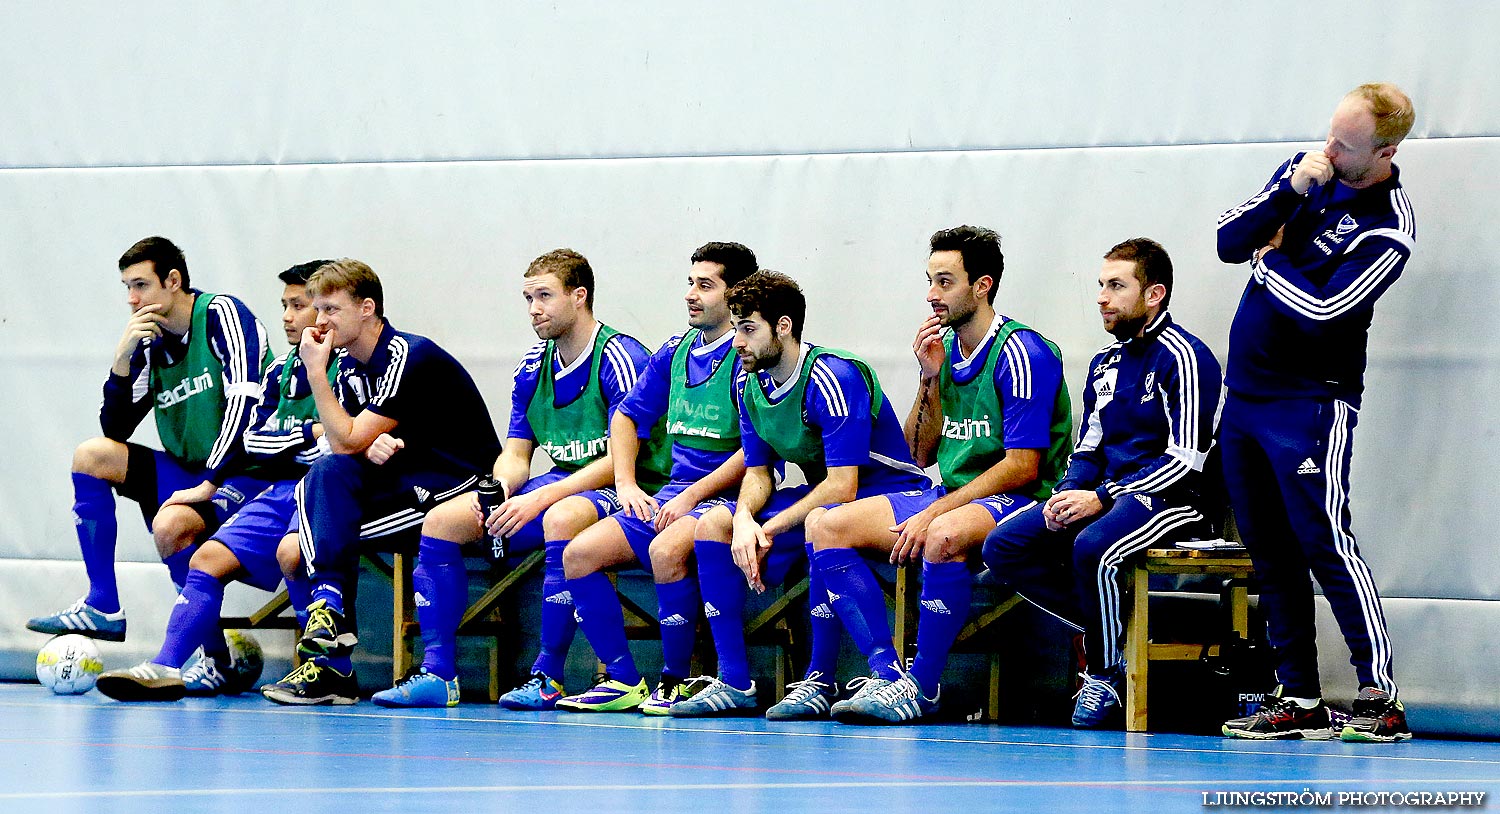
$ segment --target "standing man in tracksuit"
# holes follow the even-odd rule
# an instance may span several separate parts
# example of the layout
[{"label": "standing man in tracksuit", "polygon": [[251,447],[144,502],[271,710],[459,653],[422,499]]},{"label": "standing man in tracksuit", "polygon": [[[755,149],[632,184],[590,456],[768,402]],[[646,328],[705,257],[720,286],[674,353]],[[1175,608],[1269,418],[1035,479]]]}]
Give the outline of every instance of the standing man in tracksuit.
[{"label": "standing man in tracksuit", "polygon": [[1116,245],[1104,257],[1097,300],[1104,328],[1117,339],[1092,358],[1084,390],[1084,419],[1066,474],[1046,502],[997,527],[985,541],[982,556],[994,575],[1031,601],[1082,630],[1087,667],[1072,718],[1073,726],[1088,728],[1104,725],[1119,710],[1123,675],[1123,592],[1126,560],[1156,545],[1168,544],[1208,530],[1216,474],[1208,463],[1218,419],[1221,369],[1208,347],[1176,323],[1167,311],[1173,280],[1172,264],[1165,250],[1151,239],[1135,238]]},{"label": "standing man in tracksuit", "polygon": [[1219,217],[1218,252],[1225,263],[1251,263],[1251,276],[1231,327],[1222,438],[1226,484],[1238,525],[1256,569],[1280,686],[1275,697],[1256,715],[1226,722],[1224,735],[1258,739],[1333,737],[1328,712],[1320,697],[1311,575],[1316,577],[1344,635],[1361,686],[1351,721],[1340,733],[1343,740],[1388,742],[1411,738],[1392,672],[1391,646],[1374,580],[1351,531],[1348,471],[1366,361],[1367,336],[1376,300],[1398,279],[1415,243],[1414,215],[1392,160],[1415,118],[1410,99],[1392,84],[1365,84],[1346,95],[1334,113],[1323,150],[1299,153],[1281,165],[1261,192]]}]

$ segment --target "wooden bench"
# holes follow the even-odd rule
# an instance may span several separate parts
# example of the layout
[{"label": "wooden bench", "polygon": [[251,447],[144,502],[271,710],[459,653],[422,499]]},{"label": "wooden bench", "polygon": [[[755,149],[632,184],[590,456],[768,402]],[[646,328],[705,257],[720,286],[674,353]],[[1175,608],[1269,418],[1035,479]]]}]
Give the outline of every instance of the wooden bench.
[{"label": "wooden bench", "polygon": [[1125,710],[1126,730],[1130,732],[1148,731],[1148,678],[1151,661],[1196,661],[1214,646],[1204,643],[1156,643],[1151,641],[1149,623],[1150,577],[1154,574],[1179,575],[1216,575],[1228,580],[1227,597],[1231,629],[1243,637],[1248,637],[1248,581],[1254,572],[1250,559],[1243,547],[1193,549],[1175,548],[1149,549],[1134,566],[1131,579],[1132,599],[1126,633],[1125,653],[1126,665]]}]

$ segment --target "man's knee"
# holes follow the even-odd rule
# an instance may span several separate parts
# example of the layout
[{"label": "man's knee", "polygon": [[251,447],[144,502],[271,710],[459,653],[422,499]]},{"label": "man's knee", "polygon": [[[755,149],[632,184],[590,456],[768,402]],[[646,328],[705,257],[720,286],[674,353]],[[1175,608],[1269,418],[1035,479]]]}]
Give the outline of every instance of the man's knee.
[{"label": "man's knee", "polygon": [[984,540],[982,533],[977,533],[970,525],[953,519],[950,513],[938,517],[929,525],[924,550],[924,559],[936,563],[961,562]]},{"label": "man's knee", "polygon": [[652,573],[658,583],[675,582],[687,578],[689,571],[688,564],[694,549],[694,518],[681,518],[653,540],[649,548]]},{"label": "man's knee", "polygon": [[727,507],[719,506],[710,510],[700,517],[696,525],[694,535],[697,540],[725,543],[730,542],[732,534],[732,515]]},{"label": "man's knee", "polygon": [[193,555],[190,561],[190,569],[201,571],[221,580],[230,576],[240,567],[240,563],[231,550],[218,540],[210,540],[198,549]]},{"label": "man's knee", "polygon": [[421,533],[424,536],[463,544],[478,540],[484,533],[474,509],[473,496],[466,493],[437,506],[425,515]]},{"label": "man's knee", "polygon": [[815,550],[838,546],[843,536],[841,532],[843,525],[841,518],[834,512],[822,507],[817,507],[810,511],[804,520],[805,537]]},{"label": "man's knee", "polygon": [[282,538],[277,548],[276,557],[283,577],[290,578],[296,578],[302,574],[302,557],[299,537],[295,534],[289,534]]},{"label": "man's knee", "polygon": [[125,444],[103,437],[96,437],[84,441],[75,448],[72,463],[72,472],[92,476],[113,483],[123,483],[127,473],[129,453]]},{"label": "man's knee", "polygon": [[598,512],[590,499],[577,495],[573,495],[554,504],[543,513],[543,528],[545,539],[550,540],[570,539],[598,521]]},{"label": "man's knee", "polygon": [[152,522],[154,542],[160,557],[164,559],[192,545],[200,535],[206,531],[206,524],[197,510],[186,505],[174,504],[158,511]]}]

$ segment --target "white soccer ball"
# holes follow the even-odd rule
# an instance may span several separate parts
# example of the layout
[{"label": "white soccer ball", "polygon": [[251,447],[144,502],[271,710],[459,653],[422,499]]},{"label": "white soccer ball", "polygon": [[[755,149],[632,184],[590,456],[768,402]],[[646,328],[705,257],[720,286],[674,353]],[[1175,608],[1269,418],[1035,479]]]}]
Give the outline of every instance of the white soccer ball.
[{"label": "white soccer ball", "polygon": [[97,646],[91,639],[75,634],[58,635],[47,642],[37,655],[36,670],[38,681],[56,694],[71,695],[86,693],[94,687],[98,677],[103,670],[103,665]]}]

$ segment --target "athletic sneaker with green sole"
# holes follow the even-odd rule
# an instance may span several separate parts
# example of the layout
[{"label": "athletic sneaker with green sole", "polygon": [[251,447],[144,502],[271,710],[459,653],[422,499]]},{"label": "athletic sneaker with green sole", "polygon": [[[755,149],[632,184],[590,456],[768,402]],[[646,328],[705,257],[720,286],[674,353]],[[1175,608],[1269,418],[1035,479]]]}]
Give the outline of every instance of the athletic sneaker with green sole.
[{"label": "athletic sneaker with green sole", "polygon": [[1407,724],[1403,703],[1377,688],[1367,687],[1361,690],[1352,707],[1352,717],[1340,732],[1340,740],[1347,742],[1371,742],[1388,743],[1411,739],[1413,734]]},{"label": "athletic sneaker with green sole", "polygon": [[636,711],[649,694],[646,683],[643,678],[635,686],[601,676],[594,687],[584,693],[559,699],[555,708],[572,712],[613,712]]}]

